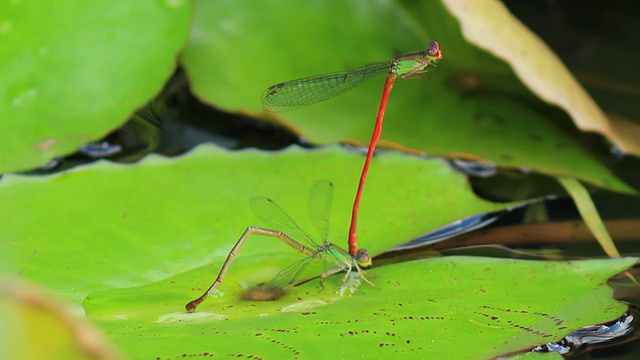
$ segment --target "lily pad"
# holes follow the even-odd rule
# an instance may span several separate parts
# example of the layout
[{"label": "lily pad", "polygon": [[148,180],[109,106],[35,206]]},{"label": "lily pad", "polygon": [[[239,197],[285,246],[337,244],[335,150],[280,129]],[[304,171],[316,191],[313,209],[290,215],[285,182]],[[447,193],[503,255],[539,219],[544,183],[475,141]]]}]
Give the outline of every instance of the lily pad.
[{"label": "lily pad", "polygon": [[[133,357],[171,357],[200,355],[267,358],[286,357],[346,358],[356,356],[390,357],[407,356],[465,359],[469,358],[486,359],[559,340],[577,328],[615,319],[626,310],[626,305],[612,299],[612,289],[606,286],[606,279],[634,264],[636,259],[597,260],[568,262],[526,261],[467,257],[445,257],[397,264],[368,271],[380,289],[373,289],[364,283],[356,293],[339,296],[340,277],[330,278],[324,291],[314,281],[298,287],[277,301],[257,302],[239,300],[240,284],[252,273],[265,271],[259,261],[246,262],[233,271],[222,290],[224,294],[208,300],[195,313],[189,314],[180,310],[191,283],[209,282],[194,271],[143,287],[90,294],[84,303],[88,316],[94,319]],[[202,289],[194,289],[190,297],[196,297]]]},{"label": "lily pad", "polygon": [[[455,351],[459,357],[486,357],[515,351],[558,339],[581,326],[611,320],[621,315],[626,306],[611,299],[612,290],[604,284],[607,278],[631,266],[636,259],[597,260],[574,262],[541,262],[462,257],[427,259],[370,269],[367,276],[377,287],[362,284],[356,292],[340,295],[341,276],[329,277],[323,291],[315,280],[295,288],[277,301],[258,303],[238,300],[240,292],[265,280],[302,256],[278,241],[267,238],[247,241],[220,288],[221,292],[203,303],[194,314],[185,313],[184,304],[196,297],[210,284],[232,245],[248,225],[263,225],[249,212],[248,199],[259,194],[272,197],[305,228],[312,229],[307,218],[307,191],[318,178],[329,178],[335,183],[336,194],[329,238],[338,245],[345,245],[350,206],[355,189],[350,186],[359,173],[362,157],[337,147],[311,151],[296,149],[268,154],[254,150],[231,152],[204,145],[185,156],[173,159],[151,156],[135,166],[100,162],[53,176],[33,177],[6,175],[0,183],[2,206],[0,273],[45,284],[102,327],[111,339],[133,358],[226,355],[306,357],[318,354],[318,343],[333,344],[320,353],[329,357],[356,355],[433,354]],[[390,152],[375,158],[374,168],[388,176],[373,179],[367,188],[360,226],[360,244],[376,254],[438,226],[469,214],[501,209],[511,204],[496,204],[476,199],[464,179],[444,162]],[[323,268],[318,261],[307,275],[317,275]]]},{"label": "lily pad", "polygon": [[[319,179],[329,179],[336,185],[329,239],[345,249],[351,206],[361,165],[361,156],[334,146],[320,151],[307,151],[300,149],[271,153],[256,151],[230,152],[210,146],[203,146],[183,157],[174,160],[152,155],[137,165],[123,165],[101,162],[56,175],[36,178],[6,174],[0,183],[0,197],[2,201],[0,230],[4,251],[0,252],[0,271],[21,275],[49,285],[71,299],[80,300],[90,292],[115,287],[128,287],[159,280],[205,264],[220,263],[248,225],[264,225],[249,209],[249,200],[256,196],[273,197],[304,229],[313,229],[307,214],[308,189]],[[359,229],[360,246],[365,247],[374,255],[447,223],[471,214],[501,209],[511,204],[493,203],[476,198],[469,188],[465,178],[440,160],[425,160],[419,157],[391,153],[374,159],[373,168],[388,175],[383,178],[371,179],[362,202]],[[275,239],[249,241],[241,252],[249,256],[279,253],[298,255]]]},{"label": "lily pad", "polygon": [[[387,110],[383,139],[418,151],[447,156],[487,160],[508,167],[523,167],[547,174],[573,176],[597,185],[621,191],[632,192],[631,188],[611,173],[603,159],[607,156],[605,147],[596,152],[580,138],[580,133],[571,122],[570,115],[577,116],[573,110],[560,111],[534,96],[525,83],[528,78],[516,76],[511,65],[465,39],[462,33],[463,24],[439,1],[418,4],[411,2],[325,1],[286,3],[225,2],[197,1],[192,35],[182,57],[197,96],[216,106],[230,111],[243,112],[288,124],[313,142],[322,143],[351,139],[364,143],[370,139],[384,78],[372,80],[353,91],[317,105],[281,114],[261,114],[260,94],[269,86],[282,81],[355,68],[369,63],[389,60],[396,54],[421,50],[432,39],[440,41],[444,57],[426,79],[399,81],[394,88]],[[536,62],[536,56],[548,56],[548,51],[531,53],[526,61]],[[556,76],[554,71],[538,81],[552,81]],[[570,78],[563,67],[557,66],[555,70]],[[497,7],[496,2],[483,2],[487,8]],[[580,100],[598,108],[593,102],[583,96]],[[490,43],[487,47],[507,46],[500,43]],[[536,39],[535,50],[543,45]],[[572,89],[583,90],[574,82]],[[573,92],[563,88],[564,94]]]},{"label": "lily pad", "polygon": [[71,153],[87,142],[101,138],[125,122],[129,115],[158,92],[175,68],[176,56],[187,38],[191,11],[189,2],[181,0],[148,0],[132,2],[119,0],[103,2],[81,2],[64,0],[55,2],[3,1],[0,14],[0,41],[3,45],[0,51],[0,76],[3,80],[0,84],[0,105],[3,117],[0,123],[0,173],[23,170],[43,165],[53,158]]}]

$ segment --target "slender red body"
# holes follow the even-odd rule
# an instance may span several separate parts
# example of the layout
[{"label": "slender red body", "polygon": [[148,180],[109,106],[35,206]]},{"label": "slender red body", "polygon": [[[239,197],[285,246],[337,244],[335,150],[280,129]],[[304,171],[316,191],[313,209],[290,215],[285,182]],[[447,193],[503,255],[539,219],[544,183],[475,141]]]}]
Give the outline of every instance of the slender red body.
[{"label": "slender red body", "polygon": [[350,226],[348,243],[349,247],[349,253],[353,256],[355,256],[358,249],[357,240],[357,223],[358,211],[363,188],[365,183],[370,163],[382,131],[383,121],[389,97],[396,80],[397,74],[391,72],[386,79],[378,112],[374,128],[368,149],[365,161],[360,178],[357,191],[352,210],[352,214]]}]

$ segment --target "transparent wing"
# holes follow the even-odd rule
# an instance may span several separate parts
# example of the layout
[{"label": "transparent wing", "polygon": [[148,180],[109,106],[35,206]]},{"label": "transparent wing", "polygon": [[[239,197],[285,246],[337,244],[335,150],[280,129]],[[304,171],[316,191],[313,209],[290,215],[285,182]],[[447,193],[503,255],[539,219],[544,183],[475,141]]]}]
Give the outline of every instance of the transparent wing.
[{"label": "transparent wing", "polygon": [[276,203],[271,199],[264,197],[257,197],[250,200],[250,206],[254,213],[265,222],[266,222],[271,229],[280,231],[291,237],[295,240],[299,241],[303,240],[315,250],[319,245],[310,234],[298,226],[294,220]]},{"label": "transparent wing", "polygon": [[314,226],[318,232],[322,243],[328,239],[329,225],[329,219],[332,207],[334,190],[333,183],[327,180],[320,180],[313,185],[310,191],[308,207],[310,219],[312,220]]},{"label": "transparent wing", "polygon": [[317,258],[309,256],[294,263],[285,268],[277,274],[274,277],[270,282],[270,285],[274,287],[283,289],[295,283],[296,281],[310,263]]},{"label": "transparent wing", "polygon": [[313,104],[333,97],[343,93],[355,87],[373,76],[389,72],[391,64],[389,61],[373,64],[357,69],[345,72],[341,72],[299,79],[280,83],[271,86],[264,91],[262,95],[262,101],[263,109],[269,111],[285,111]]}]

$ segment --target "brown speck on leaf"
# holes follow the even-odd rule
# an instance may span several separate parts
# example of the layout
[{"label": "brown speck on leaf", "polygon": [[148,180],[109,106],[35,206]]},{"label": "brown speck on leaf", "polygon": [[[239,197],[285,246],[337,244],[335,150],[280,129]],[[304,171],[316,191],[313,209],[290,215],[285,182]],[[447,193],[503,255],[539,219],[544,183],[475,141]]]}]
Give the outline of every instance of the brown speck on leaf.
[{"label": "brown speck on leaf", "polygon": [[46,139],[41,143],[37,145],[37,148],[40,150],[44,151],[48,151],[57,144],[57,141],[55,139],[49,138],[47,139]]}]

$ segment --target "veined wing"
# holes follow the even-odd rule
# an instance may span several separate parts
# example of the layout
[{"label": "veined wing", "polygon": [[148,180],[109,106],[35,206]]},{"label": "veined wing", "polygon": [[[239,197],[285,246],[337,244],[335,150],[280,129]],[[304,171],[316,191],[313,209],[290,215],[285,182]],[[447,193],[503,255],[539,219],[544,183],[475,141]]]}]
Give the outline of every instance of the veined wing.
[{"label": "veined wing", "polygon": [[278,288],[284,289],[289,286],[293,285],[306,268],[316,257],[309,256],[298,261],[288,266],[281,271],[273,277],[269,284],[273,287]]},{"label": "veined wing", "polygon": [[285,111],[309,105],[334,97],[351,89],[373,76],[384,73],[388,73],[390,70],[391,63],[387,60],[386,62],[376,63],[354,70],[298,79],[280,83],[271,86],[264,91],[262,95],[262,101],[263,109],[269,111]]},{"label": "veined wing", "polygon": [[328,239],[329,227],[329,219],[332,207],[334,190],[333,183],[327,180],[320,180],[313,185],[310,191],[308,207],[310,219],[312,220],[313,224],[320,236],[319,240],[323,243]]},{"label": "veined wing", "polygon": [[269,225],[272,230],[280,231],[291,237],[295,240],[304,241],[315,250],[319,245],[310,234],[296,224],[294,220],[276,203],[272,199],[264,197],[257,197],[250,200],[250,206],[254,213]]}]

